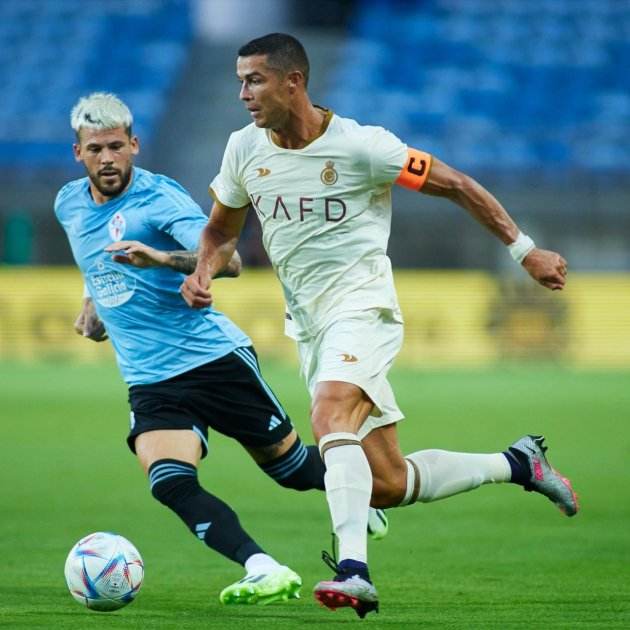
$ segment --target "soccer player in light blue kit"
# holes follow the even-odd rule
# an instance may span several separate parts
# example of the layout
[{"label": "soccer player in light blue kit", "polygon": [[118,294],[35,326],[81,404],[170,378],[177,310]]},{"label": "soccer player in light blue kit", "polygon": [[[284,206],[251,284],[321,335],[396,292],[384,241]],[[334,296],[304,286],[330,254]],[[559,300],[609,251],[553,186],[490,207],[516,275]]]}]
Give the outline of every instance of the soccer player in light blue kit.
[{"label": "soccer player in light blue kit", "polygon": [[[89,176],[66,184],[56,196],[55,213],[66,233],[86,286],[83,309],[75,325],[76,331],[99,342],[110,337],[123,378],[129,386],[131,426],[127,442],[148,475],[153,496],[180,516],[192,532],[208,546],[246,568],[246,578],[223,589],[219,599],[224,603],[267,603],[298,597],[301,580],[296,573],[267,554],[242,528],[236,514],[228,505],[202,488],[197,479],[198,461],[207,454],[208,426],[239,441],[265,472],[282,486],[299,490],[324,489],[324,466],[315,446],[306,447],[299,438],[287,414],[262,377],[250,339],[224,315],[211,308],[195,311],[188,308],[178,291],[185,273],[194,270],[196,256],[171,250],[194,249],[207,220],[201,209],[176,181],[133,166],[133,158],[139,151],[139,141],[132,133],[132,114],[124,103],[112,94],[96,93],[78,101],[70,117],[76,134],[75,159],[84,164]],[[149,251],[168,250],[170,268],[155,267],[141,252],[111,253],[125,238],[143,242]],[[240,260],[237,254],[218,275],[239,275]]]}]

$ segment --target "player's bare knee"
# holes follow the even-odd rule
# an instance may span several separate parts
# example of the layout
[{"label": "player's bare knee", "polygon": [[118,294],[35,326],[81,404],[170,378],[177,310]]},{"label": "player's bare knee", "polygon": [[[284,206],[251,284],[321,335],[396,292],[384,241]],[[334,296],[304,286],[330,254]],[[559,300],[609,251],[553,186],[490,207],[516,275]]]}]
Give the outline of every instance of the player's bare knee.
[{"label": "player's bare knee", "polygon": [[367,413],[364,409],[373,403],[366,404],[363,398],[363,394],[360,389],[353,385],[344,383],[327,383],[317,388],[311,407],[311,422],[314,436],[317,442],[325,435],[338,432],[349,432],[356,433]]},{"label": "player's bare knee", "polygon": [[311,419],[313,434],[317,442],[325,435],[336,432],[342,432],[350,430],[348,426],[348,420],[344,414],[341,414],[339,409],[335,403],[335,397],[319,397],[313,401],[311,409]]},{"label": "player's bare knee", "polygon": [[313,435],[316,442],[319,442],[322,437],[329,434],[339,432],[347,432],[352,430],[347,421],[342,418],[329,417],[324,415],[322,416],[312,416],[311,420]]}]

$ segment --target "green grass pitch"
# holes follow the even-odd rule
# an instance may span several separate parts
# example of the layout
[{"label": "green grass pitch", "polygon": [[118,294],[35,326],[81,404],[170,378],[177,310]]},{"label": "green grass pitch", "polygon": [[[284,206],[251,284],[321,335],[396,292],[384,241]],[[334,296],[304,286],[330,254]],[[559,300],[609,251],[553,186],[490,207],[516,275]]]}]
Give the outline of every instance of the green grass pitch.
[{"label": "green grass pitch", "polygon": [[[551,462],[571,478],[581,498],[582,511],[574,519],[565,518],[548,500],[510,485],[490,486],[445,501],[390,511],[390,536],[370,546],[371,569],[381,597],[381,612],[360,621],[350,609],[333,613],[318,607],[311,597],[312,586],[330,573],[320,560],[321,550],[330,548],[330,529],[324,494],[296,493],[280,488],[262,474],[239,446],[218,435],[210,435],[211,452],[201,467],[201,479],[208,489],[227,500],[238,512],[244,525],[269,552],[299,572],[304,580],[302,600],[265,607],[222,607],[218,602],[219,590],[242,575],[240,568],[205,548],[176,518],[150,496],[147,482],[125,444],[128,414],[126,390],[113,366],[0,364],[1,418],[0,569],[0,626],[10,628],[82,629],[333,628],[359,624],[375,628],[630,628],[630,372],[580,372],[550,367],[522,367],[441,373],[395,370],[391,377],[407,419],[399,427],[404,452],[432,447],[474,451],[498,451],[526,432],[545,432]],[[62,567],[68,550],[82,535],[99,530],[117,531],[130,539],[140,550],[146,565],[145,582],[135,603],[116,613],[94,613],[75,603],[66,590]],[[262,363],[266,375],[308,443],[307,399],[295,367]]]}]

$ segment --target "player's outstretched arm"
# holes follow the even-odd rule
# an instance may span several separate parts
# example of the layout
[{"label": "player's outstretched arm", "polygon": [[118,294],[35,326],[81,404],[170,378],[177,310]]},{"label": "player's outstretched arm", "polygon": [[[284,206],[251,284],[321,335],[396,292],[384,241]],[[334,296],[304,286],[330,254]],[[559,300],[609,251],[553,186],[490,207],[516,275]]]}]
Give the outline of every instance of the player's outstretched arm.
[{"label": "player's outstretched arm", "polygon": [[520,232],[518,227],[497,199],[480,184],[471,177],[454,169],[434,157],[431,168],[421,192],[431,195],[445,197],[464,208],[477,220],[509,247],[513,258],[519,262],[534,279],[542,285],[552,290],[560,290],[565,286],[567,271],[567,262],[561,255],[555,252],[537,248],[531,239]]},{"label": "player's outstretched arm", "polygon": [[108,337],[104,324],[97,316],[92,299],[88,297],[84,297],[81,310],[77,318],[74,323],[74,328],[76,333],[97,342],[105,341]]},{"label": "player's outstretched arm", "polygon": [[212,305],[212,295],[210,291],[211,278],[215,277],[218,272],[224,268],[231,259],[235,251],[236,245],[244,224],[248,206],[240,208],[230,208],[215,200],[210,216],[209,221],[201,234],[197,264],[194,272],[185,279],[180,290],[186,302],[193,308],[203,308]]},{"label": "player's outstretched arm", "polygon": [[[111,258],[116,262],[141,268],[156,267],[168,267],[181,273],[190,274],[195,270],[198,258],[197,250],[161,251],[146,245],[138,241],[118,241],[107,246],[104,250],[115,254]],[[226,267],[213,276],[214,278],[229,277],[239,277],[242,267],[241,255],[235,250]]]}]

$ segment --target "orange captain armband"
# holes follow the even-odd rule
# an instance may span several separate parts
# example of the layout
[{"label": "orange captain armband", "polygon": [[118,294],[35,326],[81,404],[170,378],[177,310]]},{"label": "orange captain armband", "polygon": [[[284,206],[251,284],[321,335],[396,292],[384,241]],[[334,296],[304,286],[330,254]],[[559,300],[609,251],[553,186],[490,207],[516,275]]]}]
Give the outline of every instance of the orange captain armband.
[{"label": "orange captain armband", "polygon": [[433,157],[429,154],[410,147],[407,147],[407,158],[403,167],[395,183],[405,188],[418,191],[422,188],[430,172]]}]

